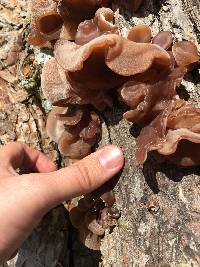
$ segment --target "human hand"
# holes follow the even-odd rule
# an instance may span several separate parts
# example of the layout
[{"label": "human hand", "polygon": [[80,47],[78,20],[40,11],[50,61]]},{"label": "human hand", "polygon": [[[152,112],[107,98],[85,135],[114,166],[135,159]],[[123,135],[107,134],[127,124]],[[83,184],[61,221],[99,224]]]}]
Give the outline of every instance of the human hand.
[{"label": "human hand", "polygon": [[[119,171],[122,167],[124,162],[124,158],[121,150],[115,146],[110,145],[90,155],[84,159],[68,167],[57,171],[53,162],[40,152],[35,150],[20,142],[15,142],[4,146],[0,150],[0,239],[0,264],[6,261],[17,249],[49,210],[63,202],[77,196],[90,192],[99,187],[103,184]],[[34,173],[20,175],[14,170],[24,167],[30,170]]]}]

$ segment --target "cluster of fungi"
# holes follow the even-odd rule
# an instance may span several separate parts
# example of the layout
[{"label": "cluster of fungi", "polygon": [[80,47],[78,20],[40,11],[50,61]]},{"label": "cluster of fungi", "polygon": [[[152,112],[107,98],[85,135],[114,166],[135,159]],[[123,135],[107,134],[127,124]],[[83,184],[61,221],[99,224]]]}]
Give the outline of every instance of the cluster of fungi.
[{"label": "cluster of fungi", "polygon": [[[167,161],[182,167],[188,167],[198,165],[200,161],[200,109],[190,102],[180,99],[177,94],[176,89],[181,83],[184,76],[199,60],[197,48],[194,43],[187,41],[174,42],[172,34],[166,31],[161,32],[153,37],[150,28],[145,25],[134,26],[129,32],[126,38],[121,36],[119,30],[114,22],[114,13],[110,7],[113,1],[105,0],[32,0],[32,26],[29,41],[32,45],[43,47],[51,47],[55,55],[43,66],[41,81],[44,94],[54,107],[47,118],[47,132],[50,138],[57,143],[60,151],[63,155],[75,161],[80,159],[91,153],[93,147],[101,135],[101,121],[98,113],[113,105],[113,95],[117,95],[130,109],[122,116],[131,123],[137,123],[142,129],[136,140],[136,153],[135,157],[138,164],[143,164],[146,160],[149,152],[153,153],[158,160]],[[68,205],[71,221],[79,230],[81,240],[89,247],[93,249],[99,249],[100,239],[104,234],[106,228],[110,226],[109,222],[119,217],[119,212],[112,207],[115,201],[114,193],[109,190],[97,196],[91,194],[79,200],[76,205],[72,203]],[[123,1],[126,6],[136,11],[143,1],[129,0]]]}]

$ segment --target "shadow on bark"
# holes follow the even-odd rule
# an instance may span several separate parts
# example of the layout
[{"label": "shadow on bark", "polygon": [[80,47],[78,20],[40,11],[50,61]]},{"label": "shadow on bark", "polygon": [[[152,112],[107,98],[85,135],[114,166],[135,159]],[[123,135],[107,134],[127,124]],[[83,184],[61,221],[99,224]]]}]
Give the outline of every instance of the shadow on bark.
[{"label": "shadow on bark", "polygon": [[143,166],[143,174],[147,183],[149,187],[153,192],[154,194],[158,194],[160,192],[159,185],[157,180],[157,176],[158,172],[163,174],[170,180],[177,183],[182,181],[183,178],[192,175],[200,175],[200,169],[199,167],[187,168],[180,168],[174,165],[166,163],[162,163],[160,164],[154,159],[152,155],[149,155],[147,159]]}]

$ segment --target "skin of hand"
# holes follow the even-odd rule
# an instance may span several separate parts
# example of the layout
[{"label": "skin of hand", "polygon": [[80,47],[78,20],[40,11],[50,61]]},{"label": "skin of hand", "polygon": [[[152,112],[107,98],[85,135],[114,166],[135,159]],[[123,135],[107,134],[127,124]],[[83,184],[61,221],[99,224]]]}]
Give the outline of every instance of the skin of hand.
[{"label": "skin of hand", "polygon": [[[8,260],[30,234],[34,227],[36,227],[46,213],[53,208],[65,201],[92,191],[99,187],[116,174],[123,167],[124,159],[122,152],[118,147],[111,145],[105,147],[101,149],[69,167],[58,170],[52,161],[42,153],[33,149],[22,143],[18,142],[13,142],[0,148],[0,239],[0,264]],[[27,174],[19,175],[15,170],[24,167],[33,173]]]}]

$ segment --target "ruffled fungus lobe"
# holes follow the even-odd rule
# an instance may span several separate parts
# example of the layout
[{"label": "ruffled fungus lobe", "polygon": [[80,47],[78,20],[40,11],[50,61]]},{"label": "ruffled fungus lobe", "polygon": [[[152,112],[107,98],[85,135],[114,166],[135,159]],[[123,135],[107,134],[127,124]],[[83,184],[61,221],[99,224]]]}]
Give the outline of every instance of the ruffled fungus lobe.
[{"label": "ruffled fungus lobe", "polygon": [[79,24],[75,37],[75,43],[79,45],[82,45],[87,43],[97,37],[106,33],[117,33],[118,31],[117,27],[113,24],[114,14],[112,10],[108,8],[101,8],[99,9],[98,9],[95,15],[94,19],[88,20],[85,21]]},{"label": "ruffled fungus lobe", "polygon": [[102,6],[106,6],[108,1],[106,0],[98,1],[100,0],[77,0],[73,1],[69,0],[31,0],[31,9],[32,17],[31,32],[29,36],[29,41],[32,45],[39,46],[51,46],[51,42],[60,38],[60,36],[69,40],[74,40],[77,28],[80,22],[86,19],[91,19],[97,9]]},{"label": "ruffled fungus lobe", "polygon": [[92,148],[96,142],[97,138],[101,131],[100,122],[98,115],[87,106],[74,106],[72,105],[66,108],[58,107],[53,108],[48,117],[47,124],[47,133],[51,140],[58,143],[58,147],[61,153],[71,159],[80,159],[90,154]]},{"label": "ruffled fungus lobe", "polygon": [[183,67],[188,66],[188,67],[192,64],[197,62],[199,60],[198,51],[196,46],[193,42],[187,41],[182,41],[174,44],[172,48],[173,55],[178,66],[182,66]]},{"label": "ruffled fungus lobe", "polygon": [[184,167],[196,166],[200,164],[200,158],[199,160],[200,152],[200,109],[195,107],[194,105],[181,100],[174,102],[172,110],[168,117],[167,123],[166,136],[162,146],[158,149],[158,153],[165,156],[165,160],[177,165]]},{"label": "ruffled fungus lobe", "polygon": [[115,34],[106,34],[96,38],[83,45],[78,45],[63,39],[58,41],[55,46],[55,59],[52,59],[44,65],[42,76],[42,86],[45,96],[49,100],[55,105],[61,105],[72,102],[85,104],[88,103],[93,105],[97,108],[101,110],[112,104],[109,93],[110,89],[118,87],[128,80],[133,75],[143,73],[150,69],[152,65],[163,69],[168,70],[170,66],[170,56],[166,51],[156,45],[150,44],[139,44],[123,38]]},{"label": "ruffled fungus lobe", "polygon": [[[142,73],[149,69],[153,64],[157,64],[161,67],[168,68],[170,63],[170,58],[167,52],[155,45],[151,44],[139,44],[123,38],[121,36],[114,34],[109,34],[98,37],[92,40],[87,44],[80,46],[74,43],[64,40],[60,40],[56,43],[55,50],[55,57],[62,68],[69,73],[71,77],[78,81],[88,80],[88,73],[92,79],[90,70],[94,72],[94,66],[98,67],[96,75],[101,74],[100,71],[106,76],[111,75],[110,79],[111,79],[113,86],[119,83],[116,74],[122,76],[130,76]],[[106,66],[110,69],[110,73],[105,72]],[[96,85],[89,86],[98,88]],[[102,80],[106,77],[100,76]],[[99,80],[99,76],[94,78]],[[104,87],[108,83],[104,82]],[[102,65],[101,68],[97,65]],[[109,88],[110,84],[106,86]]]},{"label": "ruffled fungus lobe", "polygon": [[75,44],[61,39],[56,45],[55,50],[55,57],[60,66],[68,73],[69,80],[74,92],[81,91],[78,95],[85,94],[87,95],[92,94],[99,95],[99,92],[104,91],[103,92],[121,85],[127,80],[129,76],[144,72],[150,68],[152,64],[156,64],[164,68],[168,68],[170,63],[170,57],[166,52],[158,47],[151,44],[138,44],[114,34],[109,34],[98,37],[86,44],[81,46]]},{"label": "ruffled fungus lobe", "polygon": [[128,36],[127,38],[132,41],[139,43],[149,43],[151,40],[152,36],[150,27],[146,25],[141,25],[143,24],[135,26],[129,31]]},{"label": "ruffled fungus lobe", "polygon": [[186,68],[176,68],[168,75],[162,79],[154,83],[147,83],[149,82],[144,83],[136,81],[130,81],[124,84],[120,90],[120,96],[122,100],[132,109],[124,114],[124,118],[131,122],[140,124],[141,126],[145,126],[150,122],[165,109],[167,103],[173,98],[176,93],[176,86],[179,85],[182,79],[186,72]]},{"label": "ruffled fungus lobe", "polygon": [[41,85],[45,96],[53,105],[60,106],[64,106],[66,101],[67,104],[69,102],[73,104],[80,103],[81,100],[79,99],[77,95],[75,97],[74,95],[70,85],[66,78],[66,74],[64,69],[58,64],[54,58],[53,58],[44,64],[43,70],[42,68]]},{"label": "ruffled fungus lobe", "polygon": [[168,161],[179,166],[186,167],[195,166],[200,164],[199,155],[200,157],[200,109],[195,107],[193,104],[190,104],[182,100],[177,100],[174,102],[169,102],[164,111],[157,116],[150,124],[143,129],[140,135],[137,140],[137,148],[136,157],[138,162],[142,163],[146,160],[147,152],[152,151],[157,151],[157,157],[165,161]]},{"label": "ruffled fungus lobe", "polygon": [[[124,84],[119,91],[120,97],[131,109],[124,114],[124,118],[131,122],[136,123],[144,127],[136,141],[136,159],[139,164],[143,164],[147,157],[148,152],[152,151],[156,151],[159,156],[173,163],[184,167],[193,166],[200,162],[194,158],[198,155],[199,145],[196,145],[196,150],[188,152],[189,142],[193,148],[193,143],[199,143],[199,134],[190,129],[189,135],[188,125],[195,125],[196,131],[199,127],[199,114],[196,108],[192,108],[185,105],[179,109],[177,104],[181,105],[179,100],[176,104],[176,113],[174,106],[174,98],[176,94],[176,87],[179,86],[184,76],[192,65],[197,62],[199,58],[196,46],[192,43],[187,41],[177,43],[172,46],[173,40],[171,32],[161,32],[153,38],[152,43],[159,46],[163,49],[167,50],[172,48],[172,52],[168,51],[171,63],[168,70],[162,68],[160,69],[152,65],[146,72],[133,76],[133,78]],[[137,31],[133,27],[133,35],[132,39],[136,41]],[[145,31],[140,31],[139,39],[145,37]],[[177,129],[173,129],[172,124],[178,119]],[[184,121],[180,119],[184,117]],[[134,35],[136,31],[136,38]]]},{"label": "ruffled fungus lobe", "polygon": [[164,49],[167,50],[172,47],[173,41],[173,37],[171,32],[167,31],[163,31],[159,33],[153,38],[152,43],[158,45]]}]

